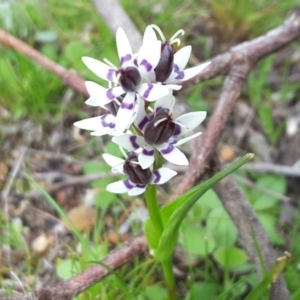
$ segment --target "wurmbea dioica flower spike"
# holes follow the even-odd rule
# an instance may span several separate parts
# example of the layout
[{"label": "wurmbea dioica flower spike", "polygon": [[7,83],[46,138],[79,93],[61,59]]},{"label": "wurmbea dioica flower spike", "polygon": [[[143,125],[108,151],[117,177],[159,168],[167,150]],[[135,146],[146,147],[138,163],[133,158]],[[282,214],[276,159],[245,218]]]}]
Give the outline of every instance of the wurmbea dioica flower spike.
[{"label": "wurmbea dioica flower spike", "polygon": [[112,140],[130,152],[125,153],[122,148],[125,160],[108,154],[103,154],[103,159],[112,167],[112,171],[127,175],[126,179],[109,184],[106,189],[114,193],[127,193],[132,196],[142,194],[150,184],[163,184],[176,175],[176,172],[168,168],[160,167],[162,158],[179,165],[187,165],[188,161],[184,153],[180,151],[177,147],[187,141],[200,135],[200,131],[185,138],[179,138],[193,130],[206,118],[206,112],[192,112],[173,119],[173,108],[176,102],[172,92],[181,88],[180,82],[191,78],[204,69],[210,62],[185,70],[191,53],[191,46],[186,46],[175,52],[173,48],[174,43],[181,44],[178,36],[184,34],[184,30],[179,30],[168,41],[156,25],[149,25],[145,31],[142,45],[137,53],[133,53],[128,39],[122,28],[117,29],[116,40],[119,62],[118,68],[106,59],[102,62],[89,57],[82,57],[83,61],[90,70],[98,76],[108,82],[108,88],[90,81],[86,81],[86,87],[90,96],[86,102],[87,105],[104,108],[108,113],[99,116],[78,121],[74,125],[82,129],[92,131],[90,135],[101,136],[107,134],[114,136]]}]

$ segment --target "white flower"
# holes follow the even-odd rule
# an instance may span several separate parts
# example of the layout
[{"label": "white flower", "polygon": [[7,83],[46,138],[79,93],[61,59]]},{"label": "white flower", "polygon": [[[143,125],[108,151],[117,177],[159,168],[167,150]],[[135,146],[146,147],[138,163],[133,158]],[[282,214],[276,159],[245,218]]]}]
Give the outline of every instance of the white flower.
[{"label": "white flower", "polygon": [[146,114],[142,105],[139,105],[137,116],[135,120],[135,125],[145,136],[138,136],[130,134],[124,134],[113,137],[112,141],[125,148],[130,151],[139,151],[138,161],[142,168],[145,169],[152,165],[155,159],[154,150],[157,149],[165,159],[172,163],[179,165],[188,165],[188,161],[184,153],[177,148],[177,146],[181,145],[191,139],[199,136],[202,132],[198,132],[186,138],[179,139],[179,136],[189,133],[191,131],[201,123],[206,118],[206,112],[201,111],[188,113],[179,117],[174,120],[171,118],[171,114],[174,103],[174,97],[168,96],[156,101],[154,113]]},{"label": "white flower", "polygon": [[[73,125],[81,129],[92,131],[91,135],[96,136],[101,136],[107,134],[113,135],[121,133],[116,130],[116,124],[118,119],[122,120],[122,115],[120,112],[119,106],[123,104],[120,103],[122,97],[118,97],[112,101],[108,101],[104,98],[100,98],[98,91],[102,89],[99,88],[105,89],[95,83],[87,81],[85,84],[88,91],[91,97],[85,103],[92,106],[100,106],[104,109],[108,110],[114,113],[110,113],[99,116],[86,119],[75,122]],[[131,118],[127,124],[124,124],[124,130],[130,126],[134,120],[136,116],[136,112],[137,106],[135,105]],[[136,102],[141,101],[139,96],[137,94],[136,98]],[[109,107],[113,105],[116,108],[110,110]]]},{"label": "white flower", "polygon": [[[107,190],[113,193],[128,193],[128,195],[133,196],[142,194],[145,191],[148,184],[156,184],[158,185],[163,184],[169,180],[178,173],[168,168],[161,168],[153,172],[149,169],[143,170],[138,164],[135,157],[135,153],[131,152],[132,156],[128,156],[126,160],[117,157],[109,154],[104,154],[102,155],[104,159],[112,168],[112,172],[117,172],[128,175],[128,179],[123,180],[112,183],[107,186]],[[134,170],[130,170],[133,166]]]},{"label": "white flower", "polygon": [[[164,83],[169,84],[177,84],[187,80],[193,77],[199,73],[211,63],[209,62],[203,63],[198,66],[194,67],[184,70],[187,64],[191,54],[192,48],[191,46],[186,46],[178,50],[174,55],[174,59],[173,61],[171,74],[164,80]],[[161,43],[167,43],[171,45],[175,43],[180,44],[180,40],[176,37],[180,34],[184,34],[184,31],[182,29],[178,31],[173,35],[169,41],[165,37],[159,27],[155,25],[149,25],[146,29],[144,34],[143,41],[143,45],[150,45],[155,42],[160,40],[156,36],[154,28],[159,35],[161,39]]]},{"label": "white flower", "polygon": [[[149,82],[148,75],[154,70],[160,59],[160,42],[157,41],[148,46],[143,45],[135,58],[126,35],[122,28],[117,29],[116,39],[121,68],[117,68],[106,60],[107,64],[89,57],[83,57],[82,60],[91,71],[101,78],[117,86],[106,89],[97,87],[97,91],[87,102],[94,106],[103,104],[103,102],[109,102],[124,94],[126,94],[120,106],[116,122],[116,131],[122,132],[127,128],[129,121],[134,113],[134,109],[137,103],[137,94],[147,101],[154,101],[163,96],[169,93],[169,86],[157,84]],[[174,86],[178,90],[181,86]]]}]

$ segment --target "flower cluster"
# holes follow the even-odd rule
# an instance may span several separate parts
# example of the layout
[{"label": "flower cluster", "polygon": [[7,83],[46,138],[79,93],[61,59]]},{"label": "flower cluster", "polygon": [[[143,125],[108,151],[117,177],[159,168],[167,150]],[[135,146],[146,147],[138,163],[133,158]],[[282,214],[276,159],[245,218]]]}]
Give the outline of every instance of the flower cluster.
[{"label": "flower cluster", "polygon": [[[185,33],[180,29],[171,39],[167,40],[159,28],[155,25],[151,25],[146,28],[143,38],[143,42],[137,54],[133,52],[127,37],[122,28],[117,29],[116,40],[120,66],[116,67],[106,59],[102,62],[89,57],[82,58],[86,66],[95,74],[109,83],[107,89],[94,82],[86,81],[86,87],[91,97],[85,103],[95,107],[101,107],[108,112],[103,115],[79,121],[73,125],[83,129],[92,131],[90,135],[99,136],[107,134],[113,136],[112,141],[119,145],[125,157],[125,160],[108,154],[103,154],[104,160],[112,167],[112,171],[127,175],[127,179],[107,185],[107,190],[116,193],[123,193],[128,192],[129,195],[138,195],[144,192],[148,184],[163,184],[177,174],[174,170],[160,166],[159,162],[163,158],[174,164],[187,165],[188,161],[185,155],[176,147],[199,135],[199,132],[185,138],[180,137],[190,132],[206,118],[206,112],[191,112],[174,119],[172,110],[175,104],[175,99],[172,92],[181,88],[180,83],[193,77],[204,69],[210,62],[189,69],[185,69],[191,53],[191,46],[186,46],[175,52],[172,44],[180,44],[179,35]],[[129,151],[126,154],[124,148]]]}]

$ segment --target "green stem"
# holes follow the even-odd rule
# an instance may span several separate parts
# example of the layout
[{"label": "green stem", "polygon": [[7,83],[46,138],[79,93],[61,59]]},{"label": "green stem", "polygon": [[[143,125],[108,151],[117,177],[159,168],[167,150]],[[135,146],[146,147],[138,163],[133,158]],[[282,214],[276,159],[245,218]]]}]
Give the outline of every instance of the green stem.
[{"label": "green stem", "polygon": [[167,285],[169,300],[175,300],[176,298],[176,289],[175,280],[173,272],[173,268],[172,259],[169,259],[169,260],[162,262],[161,263],[163,270],[164,275]]},{"label": "green stem", "polygon": [[154,185],[149,185],[146,190],[145,193],[146,202],[150,217],[152,223],[155,229],[160,235],[163,233],[163,229],[164,229],[162,221],[158,204],[156,194],[156,186]]}]

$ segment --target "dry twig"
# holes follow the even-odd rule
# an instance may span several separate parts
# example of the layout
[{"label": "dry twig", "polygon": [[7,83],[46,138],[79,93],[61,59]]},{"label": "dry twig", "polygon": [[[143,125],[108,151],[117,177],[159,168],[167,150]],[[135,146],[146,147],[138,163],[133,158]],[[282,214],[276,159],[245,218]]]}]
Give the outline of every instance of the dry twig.
[{"label": "dry twig", "polygon": [[65,85],[69,86],[78,92],[86,97],[90,97],[85,87],[84,80],[76,71],[67,69],[51,60],[24,42],[8,33],[0,29],[0,42],[5,45],[12,48],[17,51],[27,56],[32,59],[39,64],[44,68],[60,77]]},{"label": "dry twig", "polygon": [[101,265],[97,263],[81,273],[70,279],[51,287],[45,287],[28,294],[11,297],[5,297],[1,300],[70,300],[77,295],[97,282],[110,274],[111,270],[114,270],[122,266],[126,263],[130,261],[135,257],[147,251],[148,247],[145,237],[141,235],[136,237],[129,242],[124,244],[122,247],[113,251],[105,258],[101,261]]},{"label": "dry twig", "polygon": [[254,171],[261,173],[274,173],[283,175],[291,177],[300,177],[300,165],[298,166],[293,166],[281,165],[269,163],[262,162],[259,162],[255,163],[250,163],[243,167],[246,169]]}]

